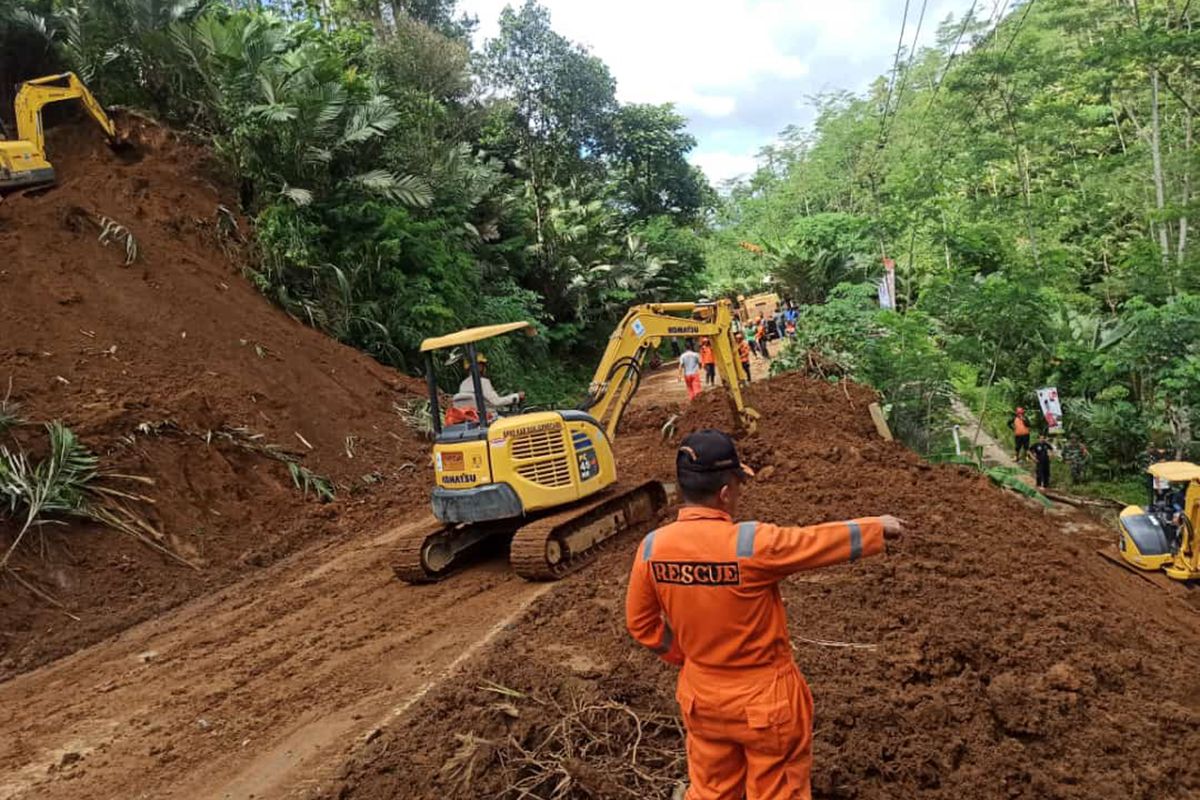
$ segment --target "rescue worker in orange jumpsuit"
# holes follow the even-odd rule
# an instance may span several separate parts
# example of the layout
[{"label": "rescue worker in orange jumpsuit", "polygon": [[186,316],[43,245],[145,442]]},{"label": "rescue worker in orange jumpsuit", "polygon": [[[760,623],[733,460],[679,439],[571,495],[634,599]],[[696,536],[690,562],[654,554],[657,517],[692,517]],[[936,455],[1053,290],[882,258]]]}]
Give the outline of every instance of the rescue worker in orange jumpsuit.
[{"label": "rescue worker in orange jumpsuit", "polygon": [[743,333],[739,332],[735,335],[738,348],[738,354],[747,383],[751,381],[751,370],[750,366],[751,350],[749,343],[747,342]]},{"label": "rescue worker in orange jumpsuit", "polygon": [[704,429],[687,437],[677,453],[677,482],[686,503],[675,522],[648,534],[637,549],[626,599],[627,627],[634,638],[670,664],[681,666],[676,693],[687,734],[689,800],[805,800],[811,799],[812,696],[794,660],[778,583],[794,572],[850,561],[883,552],[885,539],[898,538],[905,523],[891,515],[800,527],[782,527],[766,523],[734,521],[743,480],[754,474],[740,462],[733,440],[722,432]]}]

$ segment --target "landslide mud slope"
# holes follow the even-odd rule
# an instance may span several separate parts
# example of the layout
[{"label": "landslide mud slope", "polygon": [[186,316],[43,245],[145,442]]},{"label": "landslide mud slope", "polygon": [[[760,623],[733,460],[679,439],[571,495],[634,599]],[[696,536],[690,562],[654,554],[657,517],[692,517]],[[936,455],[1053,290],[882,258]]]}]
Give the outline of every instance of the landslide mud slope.
[{"label": "landslide mud slope", "polygon": [[[0,577],[0,680],[75,650],[264,566],[312,540],[338,538],[380,521],[380,510],[414,508],[424,501],[426,447],[405,428],[393,408],[422,387],[292,319],[262,297],[241,273],[252,254],[248,221],[218,210],[237,208],[211,173],[207,150],[133,117],[122,121],[134,144],[132,154],[115,157],[90,125],[50,130],[48,146],[61,181],[52,191],[7,197],[0,205],[0,398],[9,390],[29,424],[1,439],[39,451],[42,420],[63,419],[101,459],[105,467],[154,479],[147,516],[165,535],[164,544],[201,567],[195,571],[157,554],[132,538],[80,524],[43,528],[12,563],[19,576],[66,606],[61,611],[7,577]],[[340,499],[325,506],[297,491],[285,464],[262,451],[267,447],[289,453],[314,473],[335,481]],[[100,242],[107,219],[134,235],[137,257],[128,265],[125,241]],[[6,548],[16,529],[0,523],[0,544]]]},{"label": "landslide mud slope", "polygon": [[[1200,770],[1192,756],[1200,744],[1200,693],[1187,683],[1200,665],[1200,632],[1193,607],[1104,562],[1092,551],[1112,534],[1075,514],[1048,514],[964,468],[929,466],[897,444],[880,442],[867,415],[868,391],[787,376],[756,385],[749,396],[764,416],[760,431],[740,444],[761,477],[745,494],[743,517],[805,523],[892,511],[910,520],[914,532],[887,557],[794,577],[783,584],[796,654],[816,696],[815,797],[869,800],[904,798],[1154,799],[1200,797]],[[624,585],[638,537],[630,535],[598,563],[537,601],[523,620],[463,676],[441,688],[360,750],[339,780],[323,784],[321,797],[361,799],[517,797],[566,798],[667,797],[684,772],[683,747],[673,708],[673,671],[633,645],[623,627]],[[669,476],[674,445],[657,443],[663,410],[632,412],[619,448],[623,470]],[[732,423],[723,397],[708,393],[681,418],[679,432]]]}]

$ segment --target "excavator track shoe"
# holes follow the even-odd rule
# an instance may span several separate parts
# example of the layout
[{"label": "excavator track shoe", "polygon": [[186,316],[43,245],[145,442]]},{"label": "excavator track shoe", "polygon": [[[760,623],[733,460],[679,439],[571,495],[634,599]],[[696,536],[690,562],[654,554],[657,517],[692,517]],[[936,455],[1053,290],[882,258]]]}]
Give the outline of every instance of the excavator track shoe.
[{"label": "excavator track shoe", "polygon": [[605,543],[630,528],[656,519],[668,503],[667,489],[659,481],[650,481],[628,489],[620,488],[593,502],[538,519],[520,528],[513,537],[510,553],[510,562],[515,571],[525,579],[535,581],[558,580],[592,560]]}]

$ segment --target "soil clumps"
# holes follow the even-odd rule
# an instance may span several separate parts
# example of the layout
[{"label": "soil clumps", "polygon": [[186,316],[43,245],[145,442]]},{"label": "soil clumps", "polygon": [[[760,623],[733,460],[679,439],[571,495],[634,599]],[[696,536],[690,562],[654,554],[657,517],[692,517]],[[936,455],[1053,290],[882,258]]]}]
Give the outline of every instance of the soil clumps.
[{"label": "soil clumps", "polygon": [[[741,518],[804,523],[891,512],[910,520],[913,533],[887,556],[795,576],[782,584],[798,661],[816,700],[814,797],[877,800],[914,797],[1143,800],[1199,796],[1200,772],[1192,755],[1200,744],[1200,694],[1185,687],[1200,663],[1200,634],[1192,608],[1101,560],[1093,551],[1112,534],[1085,520],[1068,524],[962,466],[930,466],[900,445],[879,440],[866,409],[874,394],[860,387],[790,375],[753,385],[749,401],[764,415],[757,433],[740,438],[742,455],[760,474],[745,492]],[[624,630],[623,603],[628,568],[640,536],[622,537],[604,557],[542,599],[496,648],[362,748],[328,796],[359,799],[516,797],[563,798],[667,797],[685,776],[684,747],[673,699],[674,671],[635,645]],[[617,439],[622,476],[670,478],[678,437],[701,427],[731,428],[733,418],[721,392],[708,392],[682,412],[673,439],[660,442],[656,411],[634,411],[625,423],[637,433]]]}]

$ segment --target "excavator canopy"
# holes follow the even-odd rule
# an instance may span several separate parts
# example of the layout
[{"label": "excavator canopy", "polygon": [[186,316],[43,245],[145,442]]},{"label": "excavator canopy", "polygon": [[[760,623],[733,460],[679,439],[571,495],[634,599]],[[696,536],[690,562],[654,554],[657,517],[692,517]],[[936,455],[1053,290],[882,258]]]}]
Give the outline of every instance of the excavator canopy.
[{"label": "excavator canopy", "polygon": [[526,321],[521,321],[466,329],[444,336],[425,339],[421,344],[420,351],[426,352],[453,347],[462,346],[520,330],[525,330],[527,335],[536,335],[536,328],[530,323]]},{"label": "excavator canopy", "polygon": [[1147,472],[1153,476],[1171,482],[1185,482],[1195,480],[1200,480],[1200,466],[1189,462],[1176,461],[1154,463],[1147,468]]}]

